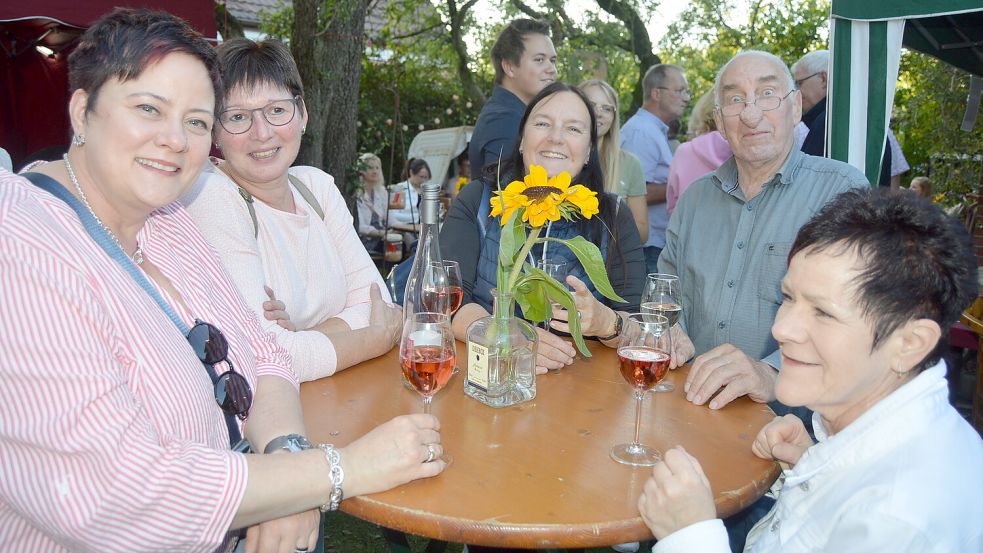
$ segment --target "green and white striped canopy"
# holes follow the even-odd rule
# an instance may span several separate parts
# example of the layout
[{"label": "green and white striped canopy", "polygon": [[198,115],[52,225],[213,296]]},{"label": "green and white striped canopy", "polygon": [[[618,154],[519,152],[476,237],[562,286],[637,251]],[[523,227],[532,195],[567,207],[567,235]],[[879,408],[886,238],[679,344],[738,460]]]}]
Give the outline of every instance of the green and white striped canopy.
[{"label": "green and white striped canopy", "polygon": [[983,75],[983,0],[832,0],[830,41],[831,59],[827,146],[830,157],[847,162],[863,171],[872,183],[878,183],[886,135],[894,97],[902,46],[920,51],[977,75]]}]

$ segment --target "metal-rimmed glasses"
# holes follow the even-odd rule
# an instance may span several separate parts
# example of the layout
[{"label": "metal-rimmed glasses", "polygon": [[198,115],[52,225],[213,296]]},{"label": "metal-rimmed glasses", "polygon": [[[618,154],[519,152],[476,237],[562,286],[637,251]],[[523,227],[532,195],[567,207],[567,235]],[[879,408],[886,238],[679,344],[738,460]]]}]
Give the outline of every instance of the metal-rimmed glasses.
[{"label": "metal-rimmed glasses", "polygon": [[779,108],[783,100],[796,91],[796,89],[792,89],[785,96],[776,96],[778,95],[760,97],[750,102],[743,99],[736,98],[729,103],[716,106],[724,116],[739,116],[748,106],[754,106],[763,112],[767,111],[771,111]]},{"label": "metal-rimmed glasses", "polygon": [[616,109],[614,105],[602,103],[591,102],[596,114],[599,113],[603,113],[607,115],[612,116],[616,113]]},{"label": "metal-rimmed glasses", "polygon": [[255,112],[260,112],[268,123],[273,126],[282,126],[291,122],[296,113],[301,96],[297,95],[290,99],[275,100],[260,108],[250,109],[231,109],[223,111],[218,118],[222,127],[231,134],[242,134],[250,130],[252,126]]},{"label": "metal-rimmed glasses", "polygon": [[822,71],[818,71],[801,79],[794,80],[794,85],[796,89],[800,89],[802,84],[806,81],[822,73]]},{"label": "metal-rimmed glasses", "polygon": [[229,367],[228,371],[218,375],[214,383],[214,393],[216,402],[226,414],[237,416],[241,421],[247,418],[253,397],[251,389],[245,377],[236,372],[232,363],[228,356],[228,342],[219,329],[209,323],[196,319],[195,324],[189,331],[186,337],[193,350],[202,363],[214,369],[214,365],[225,361]]}]

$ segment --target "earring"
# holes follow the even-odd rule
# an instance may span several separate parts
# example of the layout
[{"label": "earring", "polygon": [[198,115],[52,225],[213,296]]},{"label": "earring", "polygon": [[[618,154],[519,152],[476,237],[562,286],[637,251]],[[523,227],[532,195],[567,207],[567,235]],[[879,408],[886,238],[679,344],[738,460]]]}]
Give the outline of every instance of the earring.
[{"label": "earring", "polygon": [[304,127],[302,127],[301,133],[303,136],[306,132],[306,126]]},{"label": "earring", "polygon": [[84,134],[74,134],[71,141],[72,145],[80,147],[85,145],[86,140]]},{"label": "earring", "polygon": [[908,371],[901,371],[895,368],[892,368],[892,372],[895,372],[896,375],[899,380],[903,378],[907,375]]}]

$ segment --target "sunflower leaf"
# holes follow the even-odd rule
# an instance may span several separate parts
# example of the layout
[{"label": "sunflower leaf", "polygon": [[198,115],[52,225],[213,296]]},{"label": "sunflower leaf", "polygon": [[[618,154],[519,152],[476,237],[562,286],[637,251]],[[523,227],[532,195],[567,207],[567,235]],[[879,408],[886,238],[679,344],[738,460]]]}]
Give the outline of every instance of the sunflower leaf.
[{"label": "sunflower leaf", "polygon": [[[541,275],[523,273],[519,278],[513,294],[523,313],[524,318],[532,322],[541,323],[548,318],[552,310]],[[530,266],[526,263],[526,269],[530,270]]]},{"label": "sunflower leaf", "polygon": [[569,239],[545,238],[541,241],[551,241],[564,244],[575,254],[594,286],[602,295],[615,302],[625,303],[626,301],[615,292],[609,281],[601,253],[597,246],[580,235]]},{"label": "sunflower leaf", "polygon": [[578,350],[585,358],[591,358],[591,353],[584,342],[580,325],[580,315],[577,309],[572,295],[566,287],[539,269],[535,269],[543,276],[542,282],[546,289],[546,293],[549,299],[561,305],[568,313],[568,324],[570,333]]}]

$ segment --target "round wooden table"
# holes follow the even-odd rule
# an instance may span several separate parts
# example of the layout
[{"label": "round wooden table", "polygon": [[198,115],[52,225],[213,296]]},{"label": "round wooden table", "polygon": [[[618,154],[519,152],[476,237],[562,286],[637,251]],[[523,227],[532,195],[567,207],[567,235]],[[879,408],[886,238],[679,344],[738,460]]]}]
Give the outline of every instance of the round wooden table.
[{"label": "round wooden table", "polygon": [[[618,372],[615,351],[591,341],[592,359],[579,358],[568,368],[537,377],[538,394],[534,400],[511,408],[492,409],[463,394],[463,373],[454,376],[433,401],[433,412],[442,423],[442,443],[454,460],[440,476],[410,483],[386,492],[343,500],[340,509],[359,518],[394,529],[451,542],[519,548],[593,547],[651,538],[635,504],[652,469],[630,467],[617,463],[608,455],[611,445],[631,441],[635,409],[631,389]],[[781,471],[777,464],[756,458],[750,448],[759,429],[774,417],[769,407],[743,398],[716,412],[687,402],[681,390],[686,368],[671,372],[667,379],[676,383],[676,392],[646,394],[640,441],[663,450],[680,444],[700,461],[712,485],[719,516],[728,516],[751,504],[765,492]],[[396,415],[422,412],[422,397],[402,385],[396,348],[388,354],[300,388],[309,439],[343,446]],[[458,343],[459,365],[464,358],[465,345]]]}]

